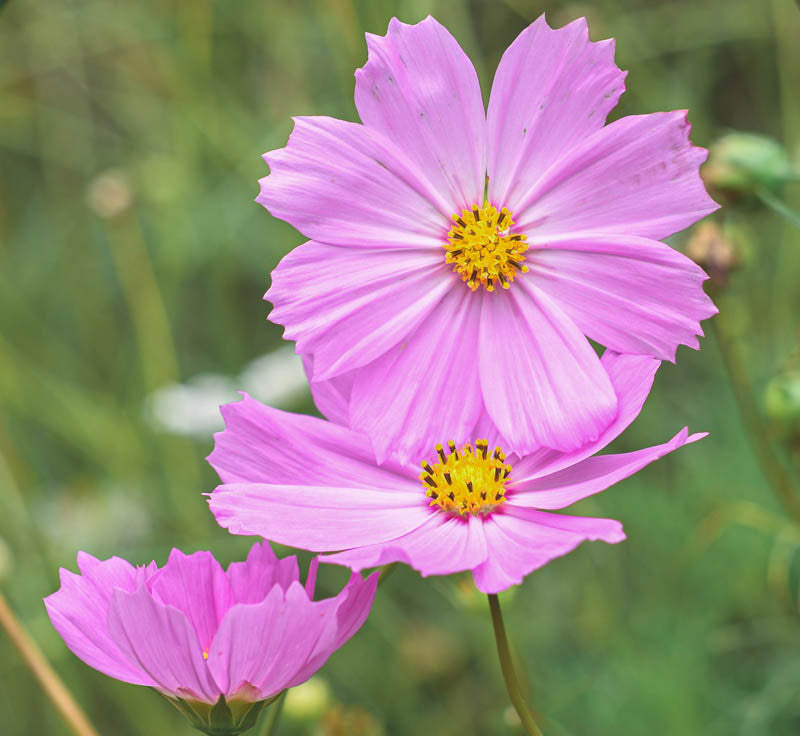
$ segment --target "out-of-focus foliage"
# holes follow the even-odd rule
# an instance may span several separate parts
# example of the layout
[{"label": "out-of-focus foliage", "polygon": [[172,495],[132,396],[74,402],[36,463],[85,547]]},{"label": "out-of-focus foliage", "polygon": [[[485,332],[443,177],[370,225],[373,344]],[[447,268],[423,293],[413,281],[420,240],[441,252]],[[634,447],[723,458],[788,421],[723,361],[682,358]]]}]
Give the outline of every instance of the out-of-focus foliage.
[{"label": "out-of-focus foliage", "polygon": [[778,374],[767,386],[765,393],[765,407],[767,414],[777,427],[781,428],[784,432],[793,437],[800,437],[800,370],[794,369]]},{"label": "out-of-focus foliage", "polygon": [[[485,93],[503,49],[543,10],[555,26],[586,14],[594,40],[615,35],[628,90],[613,116],[688,107],[696,144],[709,146],[733,130],[756,132],[775,141],[795,167],[800,135],[800,14],[793,0],[600,0],[590,3],[519,0],[144,0],[122,3],[103,0],[13,0],[0,13],[0,581],[12,605],[103,734],[189,734],[188,726],[152,692],[104,678],[72,657],[50,626],[40,599],[57,588],[57,567],[73,567],[76,550],[164,563],[169,547],[211,548],[220,559],[241,559],[251,542],[217,529],[200,494],[216,484],[204,460],[212,439],[172,435],[151,420],[150,399],[160,388],[211,373],[232,381],[255,358],[280,346],[280,329],[266,322],[268,272],[302,237],[252,202],[265,169],[258,154],[286,143],[293,115],[319,114],[354,119],[352,70],[365,61],[364,31],[383,33],[392,14],[410,23],[432,13],[453,31],[476,64]],[[588,545],[536,573],[505,599],[507,623],[548,736],[674,734],[789,736],[800,731],[800,621],[798,617],[798,532],[767,482],[753,438],[769,443],[783,473],[797,484],[800,442],[784,423],[785,380],[770,384],[797,346],[800,305],[800,231],[760,202],[733,202],[714,219],[738,264],[715,289],[721,311],[699,353],[681,348],[676,366],[664,364],[642,417],[615,445],[621,451],[663,441],[685,424],[712,435],[579,506],[579,512],[622,519],[630,539],[620,546]],[[309,704],[289,699],[279,734],[381,734],[500,735],[516,731],[497,664],[486,603],[466,579],[428,579],[402,568],[388,579],[363,630],[323,668]],[[64,726],[0,633],[0,721],[7,736],[67,733]],[[772,193],[795,212],[800,204],[798,184],[784,180]],[[320,584],[325,592],[344,582],[343,570],[323,569]],[[740,401],[752,402],[741,414],[729,378],[734,376]],[[307,393],[292,408],[312,411]],[[684,249],[691,232],[671,241]]]}]

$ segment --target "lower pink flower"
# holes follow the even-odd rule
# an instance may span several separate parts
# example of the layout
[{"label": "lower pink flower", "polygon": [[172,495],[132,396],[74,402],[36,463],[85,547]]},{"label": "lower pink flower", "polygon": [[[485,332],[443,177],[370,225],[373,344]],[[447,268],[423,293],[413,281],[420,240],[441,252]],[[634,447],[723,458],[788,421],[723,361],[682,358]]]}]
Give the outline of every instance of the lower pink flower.
[{"label": "lower pink flower", "polygon": [[74,654],[95,669],[122,681],[156,688],[193,719],[193,725],[208,733],[216,733],[214,721],[226,734],[248,729],[255,718],[254,705],[267,701],[285,689],[304,682],[361,627],[370,610],[377,585],[377,574],[365,580],[355,573],[337,597],[313,601],[317,562],[313,560],[305,587],[300,584],[296,557],[278,560],[267,543],[253,545],[246,562],[232,563],[226,572],[208,551],[186,555],[175,549],[162,569],[154,563],[138,568],[117,557],[101,561],[81,551],[78,555],[80,575],[61,569],[61,589],[44,600],[53,625]]},{"label": "lower pink flower", "polygon": [[[475,442],[457,446],[445,438],[414,466],[395,453],[379,467],[368,439],[340,424],[271,409],[245,396],[244,401],[222,407],[227,430],[216,435],[216,447],[208,459],[224,482],[210,496],[209,504],[218,522],[234,534],[259,535],[280,543],[330,554],[320,559],[357,570],[398,561],[407,563],[425,576],[471,570],[479,590],[493,594],[521,582],[524,576],[589,539],[615,543],[625,538],[619,521],[549,513],[601,491],[675,449],[706,436],[682,430],[667,443],[625,454],[594,455],[624,430],[640,412],[660,361],[646,356],[621,355],[607,350],[602,360],[619,400],[616,418],[597,440],[569,453],[545,448],[523,457],[504,453],[489,417],[479,421]],[[342,419],[349,386],[317,384],[315,398],[331,417]]]}]

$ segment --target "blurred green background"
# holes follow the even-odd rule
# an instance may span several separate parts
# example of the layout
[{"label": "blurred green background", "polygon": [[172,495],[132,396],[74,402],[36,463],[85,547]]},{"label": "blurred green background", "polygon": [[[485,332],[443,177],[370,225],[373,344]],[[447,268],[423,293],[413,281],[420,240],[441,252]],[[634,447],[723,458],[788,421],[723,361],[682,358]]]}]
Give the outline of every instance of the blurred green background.
[{"label": "blurred green background", "polygon": [[[800,140],[800,10],[791,0],[602,0],[590,3],[456,0],[140,0],[9,0],[0,13],[0,589],[102,734],[190,734],[180,715],[150,691],[104,678],[71,655],[50,626],[40,599],[58,588],[57,567],[75,568],[76,550],[163,563],[170,547],[213,550],[222,561],[243,558],[252,540],[230,536],[215,525],[200,494],[214,488],[216,478],[203,459],[212,446],[208,421],[186,417],[181,430],[168,417],[185,411],[186,399],[164,403],[163,387],[187,381],[198,394],[230,393],[254,359],[281,346],[281,329],[266,322],[268,271],[303,238],[254,203],[263,151],[285,145],[293,115],[319,114],[354,119],[353,70],[365,62],[364,31],[383,34],[392,15],[413,23],[431,12],[454,33],[475,63],[486,95],[502,50],[543,10],[555,26],[587,14],[593,39],[617,37],[617,63],[630,71],[622,102],[612,116],[689,107],[694,142],[707,147],[733,129],[771,135],[795,162]],[[622,520],[630,539],[620,546],[588,545],[538,571],[504,598],[507,625],[549,736],[616,734],[788,735],[800,733],[800,621],[798,615],[800,520],[800,230],[751,194],[714,194],[728,205],[713,218],[714,228],[683,233],[671,240],[713,269],[720,316],[708,324],[701,352],[680,348],[677,365],[663,365],[644,413],[614,448],[628,450],[663,441],[686,424],[712,434],[575,509]],[[363,630],[289,703],[280,735],[518,734],[500,676],[486,603],[466,578],[422,579],[404,567],[389,577]],[[7,736],[68,733],[4,634],[0,632],[0,730]],[[297,387],[297,366],[282,352],[261,389],[291,409],[313,411],[308,394]],[[743,186],[798,210],[800,187],[758,173]],[[322,574],[321,587],[330,594],[344,579],[334,567]],[[720,169],[736,157],[735,142],[714,157]]]}]

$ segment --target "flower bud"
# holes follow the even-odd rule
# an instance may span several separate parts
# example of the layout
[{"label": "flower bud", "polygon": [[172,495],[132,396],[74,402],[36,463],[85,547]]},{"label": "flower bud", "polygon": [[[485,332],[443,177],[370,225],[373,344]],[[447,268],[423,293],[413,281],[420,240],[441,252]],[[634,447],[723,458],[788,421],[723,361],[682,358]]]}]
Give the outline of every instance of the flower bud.
[{"label": "flower bud", "polygon": [[794,167],[785,148],[778,142],[768,137],[753,133],[735,132],[721,137],[710,148],[709,159],[702,173],[704,179],[709,186],[725,195],[733,196],[757,192],[760,188],[778,192],[785,182],[798,179],[798,173]]}]

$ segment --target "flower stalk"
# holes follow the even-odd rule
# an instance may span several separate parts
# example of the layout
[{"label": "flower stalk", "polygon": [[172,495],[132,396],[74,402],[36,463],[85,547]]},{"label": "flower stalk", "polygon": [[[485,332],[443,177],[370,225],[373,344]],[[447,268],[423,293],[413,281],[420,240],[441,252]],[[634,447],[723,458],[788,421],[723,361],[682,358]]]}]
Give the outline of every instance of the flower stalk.
[{"label": "flower stalk", "polygon": [[761,202],[796,228],[800,229],[800,215],[789,207],[784,201],[777,197],[766,188],[762,188],[756,191],[756,195]]},{"label": "flower stalk", "polygon": [[42,687],[45,693],[75,736],[100,736],[36,644],[26,631],[9,606],[4,596],[0,593],[0,625],[25,663]]},{"label": "flower stalk", "polygon": [[276,697],[270,708],[260,736],[274,736],[277,732],[277,725],[280,718],[288,689],[286,689]]},{"label": "flower stalk", "polygon": [[487,594],[501,668],[508,695],[515,709],[526,732],[530,736],[542,736],[542,733],[535,720],[533,712],[524,697],[521,684],[514,668],[499,601],[497,594]]}]

